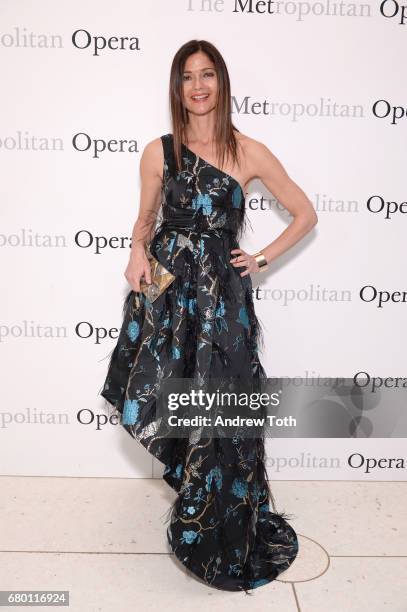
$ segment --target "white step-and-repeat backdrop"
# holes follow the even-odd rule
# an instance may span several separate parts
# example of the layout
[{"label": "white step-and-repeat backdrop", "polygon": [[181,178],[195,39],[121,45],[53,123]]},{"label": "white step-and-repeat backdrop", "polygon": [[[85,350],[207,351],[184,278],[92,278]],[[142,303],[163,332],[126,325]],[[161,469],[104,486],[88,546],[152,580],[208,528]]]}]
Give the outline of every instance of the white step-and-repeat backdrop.
[{"label": "white step-and-repeat backdrop", "polygon": [[[163,467],[119,425],[106,420],[107,413],[99,393],[121,321],[122,301],[129,288],[123,275],[128,260],[131,231],[138,212],[140,156],[147,142],[169,131],[168,89],[170,64],[178,47],[192,38],[207,39],[219,48],[228,66],[232,83],[233,121],[242,132],[266,144],[312,201],[320,222],[306,238],[277,260],[266,275],[253,275],[255,307],[265,329],[266,346],[261,359],[269,376],[312,377],[338,376],[401,377],[406,376],[406,281],[404,260],[407,211],[405,178],[407,107],[405,80],[407,6],[393,0],[362,2],[317,1],[151,0],[18,1],[0,0],[1,105],[0,154],[2,289],[0,331],[2,398],[0,413],[1,474],[20,475],[162,477]],[[267,441],[269,475],[273,479],[344,479],[403,480],[405,472],[400,462],[391,468],[388,459],[405,457],[405,439],[280,439]],[[240,244],[253,253],[274,240],[290,221],[290,214],[258,181],[251,182],[245,198],[253,228]],[[381,467],[366,468],[368,458],[382,459]]]}]

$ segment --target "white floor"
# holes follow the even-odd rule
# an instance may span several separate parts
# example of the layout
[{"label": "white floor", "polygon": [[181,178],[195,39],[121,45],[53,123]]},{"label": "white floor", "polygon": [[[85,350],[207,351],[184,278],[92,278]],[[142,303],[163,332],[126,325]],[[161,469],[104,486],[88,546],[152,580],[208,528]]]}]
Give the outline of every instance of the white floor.
[{"label": "white floor", "polygon": [[[176,495],[161,478],[141,479],[30,477],[0,476],[0,590],[65,590],[70,591],[70,612],[126,612],[155,610],[199,612],[214,604],[220,611],[327,612],[407,612],[407,482],[373,483],[316,481],[279,481],[272,484],[278,511],[286,511],[296,516],[290,521],[299,536],[300,552],[292,566],[276,581],[253,591],[251,596],[241,593],[229,593],[210,588],[190,576],[174,557],[167,545],[165,515]],[[22,607],[0,607],[5,610],[22,610]],[[39,611],[51,609],[47,607],[34,607]]]}]

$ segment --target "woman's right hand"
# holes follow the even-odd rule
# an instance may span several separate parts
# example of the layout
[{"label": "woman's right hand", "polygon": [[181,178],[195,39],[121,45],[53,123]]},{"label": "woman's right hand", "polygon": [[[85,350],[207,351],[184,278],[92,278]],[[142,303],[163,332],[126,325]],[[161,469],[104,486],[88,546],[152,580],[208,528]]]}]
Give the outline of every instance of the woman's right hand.
[{"label": "woman's right hand", "polygon": [[131,252],[130,259],[124,274],[126,278],[133,290],[133,291],[140,292],[140,280],[143,276],[145,280],[149,285],[151,282],[151,266],[142,243],[134,246]]}]

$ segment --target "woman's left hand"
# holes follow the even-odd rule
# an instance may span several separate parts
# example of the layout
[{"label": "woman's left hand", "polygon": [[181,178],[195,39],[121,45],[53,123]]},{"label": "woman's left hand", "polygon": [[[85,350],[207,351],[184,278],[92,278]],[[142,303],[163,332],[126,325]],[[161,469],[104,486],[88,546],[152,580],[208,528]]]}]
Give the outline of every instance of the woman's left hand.
[{"label": "woman's left hand", "polygon": [[254,256],[247,253],[241,249],[234,249],[229,252],[236,255],[229,262],[235,267],[241,267],[243,266],[247,269],[239,274],[242,277],[248,275],[248,274],[258,272],[260,269]]}]

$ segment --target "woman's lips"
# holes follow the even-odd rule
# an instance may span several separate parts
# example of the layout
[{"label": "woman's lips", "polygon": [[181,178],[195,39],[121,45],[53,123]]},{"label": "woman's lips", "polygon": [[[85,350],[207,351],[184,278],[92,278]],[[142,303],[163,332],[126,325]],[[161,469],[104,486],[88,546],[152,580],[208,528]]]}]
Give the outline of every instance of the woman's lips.
[{"label": "woman's lips", "polygon": [[203,94],[196,97],[192,97],[191,95],[191,100],[194,102],[201,102],[207,100],[209,96],[209,94]]}]

